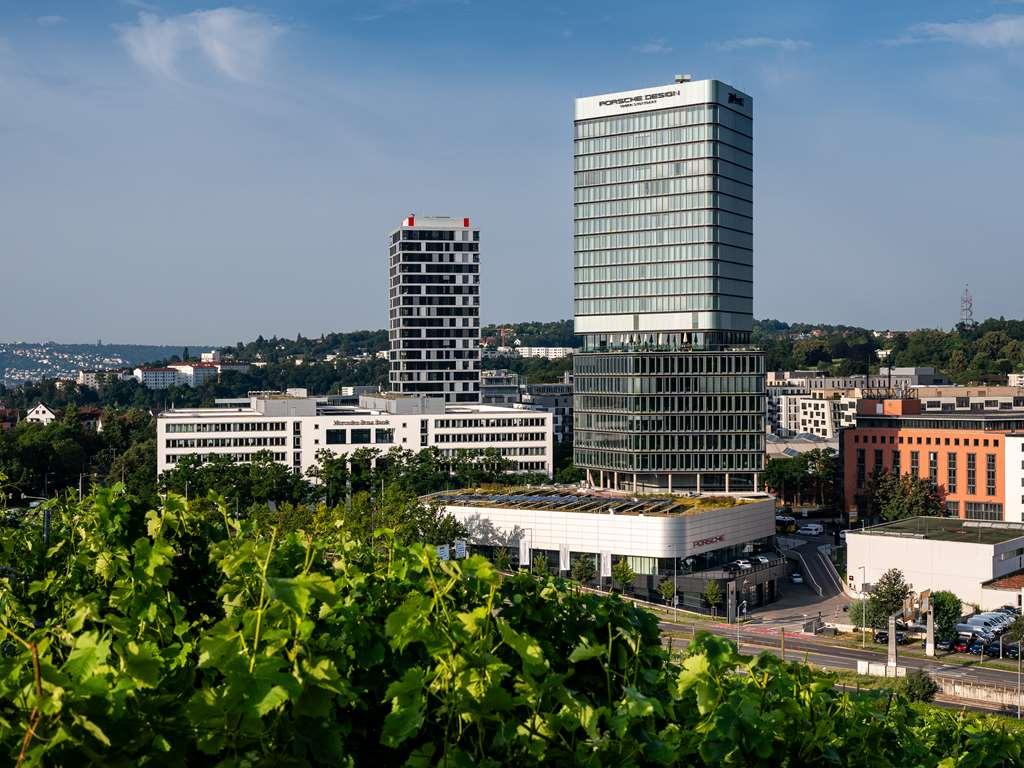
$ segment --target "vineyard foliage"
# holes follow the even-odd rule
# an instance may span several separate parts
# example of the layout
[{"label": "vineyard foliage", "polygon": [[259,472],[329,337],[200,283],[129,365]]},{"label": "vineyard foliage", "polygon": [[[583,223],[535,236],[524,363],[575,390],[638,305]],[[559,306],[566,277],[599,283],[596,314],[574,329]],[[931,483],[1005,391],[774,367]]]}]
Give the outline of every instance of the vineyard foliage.
[{"label": "vineyard foliage", "polygon": [[501,574],[479,555],[459,562],[440,562],[433,548],[388,529],[354,531],[347,515],[320,507],[301,516],[237,518],[217,495],[187,501],[171,493],[158,509],[140,517],[120,486],[97,489],[82,502],[52,501],[48,551],[43,551],[40,510],[0,530],[0,748],[4,764],[35,766],[451,766],[962,766],[1021,766],[1023,737],[1000,721],[911,705],[897,694],[844,694],[819,672],[767,656],[743,657],[728,640],[699,634],[681,660],[664,647],[654,615],[616,597],[582,594],[564,581]]}]

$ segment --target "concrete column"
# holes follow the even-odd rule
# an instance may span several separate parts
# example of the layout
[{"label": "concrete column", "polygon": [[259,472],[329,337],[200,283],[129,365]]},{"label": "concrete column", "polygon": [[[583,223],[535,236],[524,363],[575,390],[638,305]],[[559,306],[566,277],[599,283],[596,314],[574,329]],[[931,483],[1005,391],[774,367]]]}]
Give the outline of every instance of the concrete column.
[{"label": "concrete column", "polygon": [[586,482],[589,487],[593,487],[593,482],[591,470],[587,468],[586,473]]},{"label": "concrete column", "polygon": [[638,489],[637,473],[633,472],[633,481],[632,483],[633,487],[633,493],[637,493]]},{"label": "concrete column", "polygon": [[673,491],[673,486],[672,479],[673,477],[671,473],[667,473],[667,482],[668,492],[670,495]]},{"label": "concrete column", "polygon": [[613,475],[613,486],[612,484],[613,489],[618,490],[619,486],[618,479],[618,472],[614,470]]},{"label": "concrete column", "polygon": [[753,488],[754,492],[759,492],[759,474],[754,472],[753,479]]},{"label": "concrete column", "polygon": [[696,475],[696,492],[699,493],[701,492],[701,476],[699,472]]},{"label": "concrete column", "polygon": [[730,490],[730,477],[729,472],[725,473],[725,491],[727,494]]},{"label": "concrete column", "polygon": [[605,481],[604,476],[604,470],[600,470],[600,486],[603,490]]}]

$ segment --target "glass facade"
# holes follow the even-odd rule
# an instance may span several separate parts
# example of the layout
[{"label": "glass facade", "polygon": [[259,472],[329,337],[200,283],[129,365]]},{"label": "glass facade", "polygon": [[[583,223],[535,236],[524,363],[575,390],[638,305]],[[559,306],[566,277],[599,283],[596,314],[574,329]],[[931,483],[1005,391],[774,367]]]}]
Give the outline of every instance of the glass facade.
[{"label": "glass facade", "polygon": [[[763,354],[748,347],[752,322],[752,121],[749,98],[714,80],[599,97],[596,115],[589,99],[578,100],[574,136],[574,315],[585,349],[574,357],[575,461],[597,486],[712,490],[751,490],[764,463],[765,372]],[[604,115],[620,104],[667,97],[664,108]]]}]

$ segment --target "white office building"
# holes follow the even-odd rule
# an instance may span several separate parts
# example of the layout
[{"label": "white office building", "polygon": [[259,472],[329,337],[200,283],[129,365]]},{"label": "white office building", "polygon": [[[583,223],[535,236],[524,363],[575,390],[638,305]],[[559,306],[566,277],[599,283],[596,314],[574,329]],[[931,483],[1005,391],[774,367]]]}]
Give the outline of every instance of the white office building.
[{"label": "white office building", "polygon": [[150,389],[165,389],[174,386],[186,385],[185,375],[173,367],[147,367],[134,369],[134,378],[142,385]]},{"label": "white office building", "polygon": [[346,456],[359,448],[373,447],[385,452],[395,447],[416,451],[432,446],[447,456],[463,451],[478,453],[494,447],[520,471],[553,474],[553,415],[547,412],[497,406],[446,404],[443,399],[389,394],[361,396],[357,406],[344,397],[309,397],[300,392],[293,395],[286,393],[254,393],[245,405],[230,400],[215,408],[186,408],[167,410],[157,416],[157,473],[163,473],[186,455],[227,455],[243,463],[259,452],[268,450],[276,461],[303,473],[316,464],[316,454],[323,449]]},{"label": "white office building", "polygon": [[480,278],[479,229],[471,228],[469,218],[419,217],[410,214],[389,237],[389,381],[393,392],[409,395],[438,396],[450,403],[474,403],[480,400],[480,349],[479,296]]}]

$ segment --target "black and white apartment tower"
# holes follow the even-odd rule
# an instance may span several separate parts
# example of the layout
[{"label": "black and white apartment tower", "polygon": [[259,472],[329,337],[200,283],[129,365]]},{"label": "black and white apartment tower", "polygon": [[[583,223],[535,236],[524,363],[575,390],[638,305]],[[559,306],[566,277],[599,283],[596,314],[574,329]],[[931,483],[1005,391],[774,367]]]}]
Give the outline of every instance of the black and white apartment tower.
[{"label": "black and white apartment tower", "polygon": [[479,230],[471,227],[469,218],[420,217],[410,214],[389,237],[389,382],[392,391],[399,394],[444,397],[446,403],[476,403],[480,402]]},{"label": "black and white apartment tower", "polygon": [[583,352],[574,355],[575,462],[595,486],[639,490],[749,491],[758,489],[758,476],[764,466],[765,381],[764,354],[750,346],[752,326],[752,98],[718,80],[691,81],[687,75],[668,85],[576,99],[574,121],[574,330],[584,338]]}]

